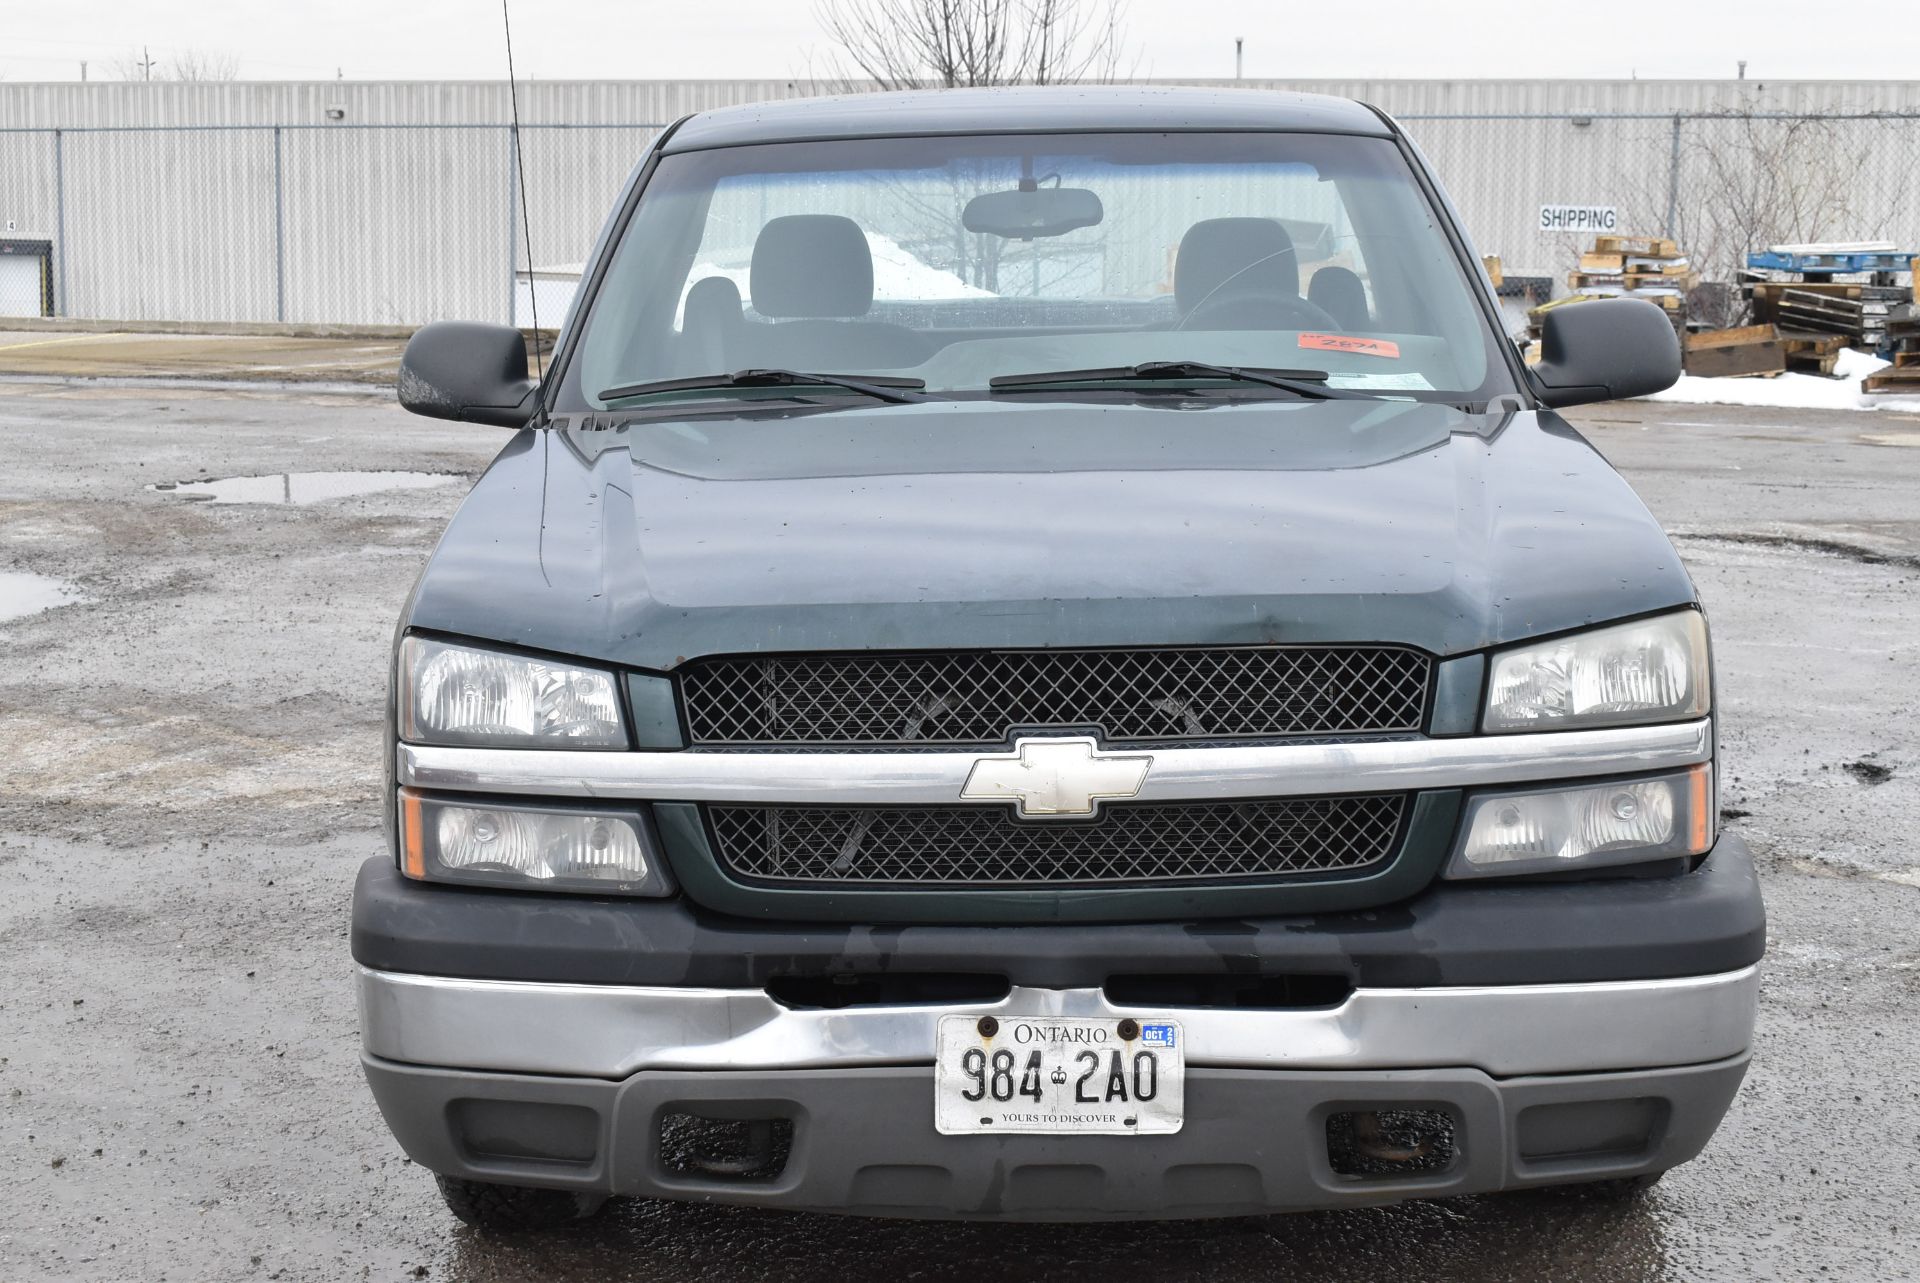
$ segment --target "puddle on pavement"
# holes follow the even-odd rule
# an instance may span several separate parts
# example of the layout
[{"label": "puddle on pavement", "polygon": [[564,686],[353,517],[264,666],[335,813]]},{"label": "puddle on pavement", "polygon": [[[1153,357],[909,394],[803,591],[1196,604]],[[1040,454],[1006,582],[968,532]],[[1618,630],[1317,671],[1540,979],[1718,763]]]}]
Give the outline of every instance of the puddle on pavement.
[{"label": "puddle on pavement", "polygon": [[0,571],[0,622],[21,619],[80,599],[79,595],[60,581],[49,577],[30,573]]},{"label": "puddle on pavement", "polygon": [[1861,439],[1864,443],[1883,446],[1920,448],[1920,432],[1863,433]]},{"label": "puddle on pavement", "polygon": [[222,504],[273,504],[298,505],[393,490],[422,489],[464,479],[455,475],[402,471],[355,472],[354,471],[286,473],[177,482],[161,482],[146,488],[186,500]]}]

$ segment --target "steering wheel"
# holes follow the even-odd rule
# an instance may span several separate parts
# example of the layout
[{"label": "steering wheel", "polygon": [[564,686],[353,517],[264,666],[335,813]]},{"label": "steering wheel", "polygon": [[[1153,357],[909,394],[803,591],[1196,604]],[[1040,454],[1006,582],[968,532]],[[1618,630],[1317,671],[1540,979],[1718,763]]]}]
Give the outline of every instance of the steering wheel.
[{"label": "steering wheel", "polygon": [[1252,330],[1271,329],[1325,329],[1340,331],[1346,328],[1328,312],[1299,295],[1263,292],[1236,295],[1202,301],[1182,318],[1176,329]]}]

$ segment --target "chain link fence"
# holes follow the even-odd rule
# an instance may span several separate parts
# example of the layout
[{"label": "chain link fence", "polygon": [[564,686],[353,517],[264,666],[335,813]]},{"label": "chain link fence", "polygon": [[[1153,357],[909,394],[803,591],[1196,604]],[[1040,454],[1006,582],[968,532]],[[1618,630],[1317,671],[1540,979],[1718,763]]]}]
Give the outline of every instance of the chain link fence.
[{"label": "chain link fence", "polygon": [[[1566,277],[1599,231],[1673,239],[1708,289],[1706,299],[1696,299],[1696,314],[1712,325],[1738,323],[1739,294],[1731,287],[1749,252],[1784,243],[1886,241],[1911,254],[1920,250],[1920,113],[1702,113],[1400,117],[1450,193],[1481,253],[1500,255],[1507,275],[1550,282],[1556,294],[1566,291]],[[1558,207],[1596,210],[1610,219],[1604,228],[1550,229],[1545,212]]]},{"label": "chain link fence", "polygon": [[[574,276],[628,172],[663,124],[523,125],[391,125],[137,126],[0,130],[0,316],[60,316],[119,321],[282,322],[412,326],[443,317],[529,324],[536,289],[543,325],[557,325],[573,292]],[[1907,250],[1920,245],[1920,114],[1736,113],[1401,116],[1445,185],[1482,253],[1500,255],[1509,276],[1530,277],[1557,292],[1597,230],[1674,238],[1706,281],[1731,281],[1747,251],[1778,242],[1888,240]],[[1580,230],[1556,230],[1544,211],[1560,206],[1589,211]],[[519,160],[524,159],[526,223],[522,224]]]}]

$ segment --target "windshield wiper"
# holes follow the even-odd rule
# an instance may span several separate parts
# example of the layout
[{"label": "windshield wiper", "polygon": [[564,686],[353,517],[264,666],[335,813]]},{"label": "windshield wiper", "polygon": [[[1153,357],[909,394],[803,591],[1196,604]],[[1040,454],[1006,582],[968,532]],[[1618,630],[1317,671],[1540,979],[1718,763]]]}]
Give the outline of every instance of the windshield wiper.
[{"label": "windshield wiper", "polygon": [[890,403],[903,404],[928,399],[911,393],[925,387],[925,380],[886,376],[854,377],[828,373],[806,372],[774,368],[753,368],[730,373],[719,373],[622,385],[599,392],[599,399],[605,401],[669,392],[735,388],[806,386],[837,387]]},{"label": "windshield wiper", "polygon": [[1329,371],[1233,367],[1183,360],[1149,362],[1131,366],[1080,369],[997,376],[988,381],[992,391],[1013,391],[1072,383],[1213,379],[1248,382],[1284,390],[1306,399],[1383,399],[1370,393],[1328,386]]}]

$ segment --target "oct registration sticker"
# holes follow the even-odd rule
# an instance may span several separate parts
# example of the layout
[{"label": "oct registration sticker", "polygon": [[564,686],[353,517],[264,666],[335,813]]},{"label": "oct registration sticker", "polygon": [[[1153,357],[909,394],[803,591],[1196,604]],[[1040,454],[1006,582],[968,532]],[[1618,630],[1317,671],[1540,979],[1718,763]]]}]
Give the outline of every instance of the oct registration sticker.
[{"label": "oct registration sticker", "polygon": [[1174,1134],[1182,1128],[1184,1110],[1184,1042],[1179,1025],[1172,1020],[1046,1017],[985,1017],[950,1015],[941,1018],[936,1035],[935,1123],[940,1134]]}]

